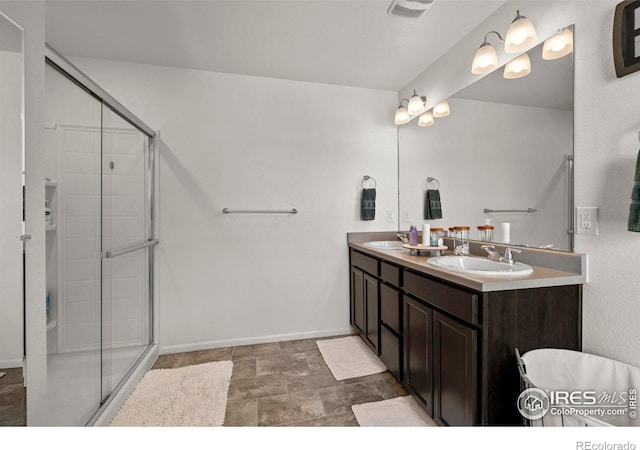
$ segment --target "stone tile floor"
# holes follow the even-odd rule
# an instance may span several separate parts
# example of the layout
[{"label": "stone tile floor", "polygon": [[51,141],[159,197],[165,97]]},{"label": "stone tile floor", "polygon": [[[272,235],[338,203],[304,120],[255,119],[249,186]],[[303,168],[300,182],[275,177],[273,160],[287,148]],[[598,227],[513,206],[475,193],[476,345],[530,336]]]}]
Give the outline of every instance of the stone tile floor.
[{"label": "stone tile floor", "polygon": [[340,381],[336,381],[323,359],[315,343],[317,339],[300,340],[198,351],[160,356],[153,368],[173,368],[219,360],[232,360],[234,364],[227,405],[225,426],[358,426],[350,405],[383,400],[409,394],[389,372]]},{"label": "stone tile floor", "polygon": [[7,372],[4,376],[0,378],[0,426],[26,426],[26,391],[23,382],[22,368],[13,368],[11,369],[1,369],[0,372]]},{"label": "stone tile floor", "polygon": [[[398,381],[388,372],[340,381],[336,381],[318,350],[315,339],[308,339],[161,355],[152,368],[175,368],[214,361],[230,360],[234,363],[226,413],[225,426],[358,426],[350,405],[389,399],[408,394]],[[24,426],[26,422],[26,399],[22,376],[22,369],[3,369],[7,374],[0,379],[0,426]]]}]

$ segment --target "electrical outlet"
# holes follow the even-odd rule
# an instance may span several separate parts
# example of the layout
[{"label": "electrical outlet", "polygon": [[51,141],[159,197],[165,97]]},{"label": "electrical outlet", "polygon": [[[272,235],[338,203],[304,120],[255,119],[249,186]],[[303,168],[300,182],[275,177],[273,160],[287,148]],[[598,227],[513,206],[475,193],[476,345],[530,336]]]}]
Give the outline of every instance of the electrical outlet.
[{"label": "electrical outlet", "polygon": [[576,209],[576,234],[583,235],[598,235],[598,207],[580,207]]},{"label": "electrical outlet", "polygon": [[386,221],[389,222],[394,222],[395,220],[395,215],[393,210],[387,210],[386,213]]},{"label": "electrical outlet", "polygon": [[403,213],[402,218],[403,216],[403,222],[410,222],[411,220],[410,214],[408,210],[404,210]]}]

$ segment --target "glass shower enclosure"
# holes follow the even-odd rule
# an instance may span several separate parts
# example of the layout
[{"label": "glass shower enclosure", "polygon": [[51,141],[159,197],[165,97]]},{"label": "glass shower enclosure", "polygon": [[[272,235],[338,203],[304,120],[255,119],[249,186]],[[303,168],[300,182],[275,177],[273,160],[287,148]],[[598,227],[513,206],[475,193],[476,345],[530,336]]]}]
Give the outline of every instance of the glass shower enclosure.
[{"label": "glass shower enclosure", "polygon": [[47,333],[46,394],[41,406],[48,411],[46,425],[79,426],[93,423],[147,355],[153,345],[153,292],[154,248],[158,242],[154,236],[153,209],[154,193],[154,132],[51,48],[47,48],[45,76],[45,126],[46,148],[45,177],[45,202],[50,214],[46,222]]}]

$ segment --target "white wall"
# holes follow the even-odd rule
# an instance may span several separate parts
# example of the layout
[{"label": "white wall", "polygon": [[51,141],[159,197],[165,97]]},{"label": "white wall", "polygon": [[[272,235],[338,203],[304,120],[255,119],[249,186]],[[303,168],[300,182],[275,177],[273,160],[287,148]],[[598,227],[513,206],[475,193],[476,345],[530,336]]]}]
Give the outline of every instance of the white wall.
[{"label": "white wall", "polygon": [[21,53],[1,51],[0,56],[1,83],[0,87],[0,103],[2,110],[0,114],[0,134],[2,138],[0,149],[0,209],[5,219],[0,225],[0,368],[17,367],[22,366],[23,348],[23,305],[22,264],[23,245],[19,238],[22,233],[22,125],[23,59]]},{"label": "white wall", "polygon": [[[485,217],[493,220],[496,241],[504,242],[499,222],[511,223],[510,242],[537,246],[553,243],[558,248],[568,249],[568,215],[565,197],[567,185],[565,155],[573,150],[573,112],[567,111],[510,105],[454,98],[449,101],[452,112],[448,117],[437,120],[434,126],[427,128],[412,126],[402,127],[400,133],[400,213],[403,218],[405,209],[418,223],[427,222],[433,226],[444,227],[463,225],[471,226],[471,239],[478,239],[476,227],[485,223]],[[437,178],[440,184],[443,219],[423,221],[424,201],[427,177]],[[537,209],[537,213],[484,214],[483,209]]]},{"label": "white wall", "polygon": [[[349,332],[348,258],[346,232],[396,229],[396,222],[385,222],[385,210],[397,211],[396,156],[395,128],[389,119],[395,108],[396,93],[391,92],[86,59],[73,59],[75,64],[143,120],[160,130],[160,292],[160,351],[167,352]],[[363,175],[375,177],[378,189],[376,221],[360,222],[358,198]],[[223,209],[298,209],[298,215],[222,215]]]},{"label": "white wall", "polygon": [[[45,13],[44,2],[2,1],[0,5],[0,9],[25,29],[25,107],[26,233],[31,235],[32,239],[26,244],[26,275],[27,279],[25,317],[26,315],[26,349],[27,355],[26,376],[29,386],[27,398],[27,422],[32,425],[47,423],[47,409],[42,407],[47,400],[46,383],[46,336],[45,313],[45,287],[46,283],[45,266],[44,200],[45,196],[44,179],[45,175],[44,164],[44,47]],[[14,320],[22,320],[20,316]]]},{"label": "white wall", "polygon": [[517,8],[535,23],[540,41],[565,25],[575,24],[575,174],[576,206],[600,206],[599,236],[576,236],[575,250],[588,255],[589,279],[584,288],[583,305],[583,350],[640,366],[640,328],[637,323],[640,316],[640,278],[637,271],[640,266],[640,235],[626,231],[628,213],[638,147],[638,131],[640,127],[640,105],[636,99],[640,88],[640,73],[632,74],[618,80],[615,75],[612,53],[612,24],[616,1],[601,1],[523,2],[509,2],[492,17],[471,32],[453,49],[399,92],[401,99],[415,89],[429,97],[431,106],[457,92],[477,78],[469,70],[472,56],[488,30],[506,31]]}]

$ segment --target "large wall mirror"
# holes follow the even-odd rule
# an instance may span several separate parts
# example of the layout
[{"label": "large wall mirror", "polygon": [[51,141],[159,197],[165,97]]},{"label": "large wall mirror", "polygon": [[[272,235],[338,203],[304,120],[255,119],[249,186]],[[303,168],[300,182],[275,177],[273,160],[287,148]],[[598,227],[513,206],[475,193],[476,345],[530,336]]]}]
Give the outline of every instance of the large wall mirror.
[{"label": "large wall mirror", "polygon": [[[479,240],[477,227],[488,222],[495,227],[494,241],[533,247],[544,247],[568,251],[573,249],[572,225],[573,221],[573,112],[574,74],[573,53],[554,60],[543,60],[542,43],[528,52],[532,71],[526,76],[516,79],[505,79],[501,67],[448,99],[451,111],[449,116],[435,120],[434,126],[422,128],[415,121],[400,128],[399,137],[399,230],[407,230],[411,220],[437,227],[470,226],[471,238]],[[424,213],[427,178],[438,179],[442,206],[442,219],[426,221]],[[509,236],[502,235],[503,223],[508,224]],[[429,188],[438,187],[430,182]]]},{"label": "large wall mirror", "polygon": [[24,69],[23,46],[23,30],[16,24],[0,12],[0,197],[0,210],[2,214],[0,230],[0,369],[21,366],[23,353],[23,291],[22,286],[23,248],[20,237],[23,232],[22,193],[24,164],[23,137],[23,89]]}]

